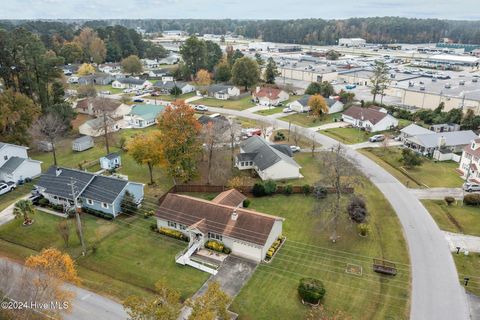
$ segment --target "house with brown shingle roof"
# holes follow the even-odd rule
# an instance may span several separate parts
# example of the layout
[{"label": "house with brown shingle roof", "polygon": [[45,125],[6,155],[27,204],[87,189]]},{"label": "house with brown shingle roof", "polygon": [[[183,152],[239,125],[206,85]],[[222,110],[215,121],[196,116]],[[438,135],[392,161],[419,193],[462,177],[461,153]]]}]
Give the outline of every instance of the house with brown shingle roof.
[{"label": "house with brown shingle roof", "polygon": [[[245,197],[239,192],[235,190],[230,190],[220,194],[212,201],[197,198],[184,195],[169,193],[161,203],[156,213],[157,224],[158,228],[170,228],[181,232],[191,240],[185,254],[192,254],[203,246],[206,241],[211,240],[221,241],[226,247],[231,248],[231,254],[258,262],[262,261],[271,245],[282,234],[283,218],[246,209],[241,206]],[[184,260],[187,265],[189,256],[177,258],[177,262]]]},{"label": "house with brown shingle roof", "polygon": [[353,127],[360,128],[370,132],[375,132],[389,130],[398,126],[398,120],[391,115],[386,112],[381,111],[374,108],[364,108],[357,106],[353,106],[348,109],[342,114],[342,120],[347,123],[351,124]]},{"label": "house with brown shingle roof", "polygon": [[105,113],[113,118],[121,118],[127,114],[131,111],[131,106],[114,99],[99,97],[95,97],[91,98],[86,98],[78,101],[75,108],[78,113],[87,114],[91,116],[100,116]]},{"label": "house with brown shingle roof", "polygon": [[280,104],[280,103],[289,99],[289,94],[286,92],[277,88],[267,87],[257,87],[255,92],[252,94],[254,100],[260,105],[265,106],[276,106]]}]

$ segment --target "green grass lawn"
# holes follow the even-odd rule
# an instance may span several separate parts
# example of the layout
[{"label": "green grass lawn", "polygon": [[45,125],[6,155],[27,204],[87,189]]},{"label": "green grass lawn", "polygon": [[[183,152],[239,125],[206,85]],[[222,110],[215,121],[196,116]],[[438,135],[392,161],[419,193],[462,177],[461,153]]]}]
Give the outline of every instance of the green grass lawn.
[{"label": "green grass lawn", "polygon": [[227,109],[240,110],[244,110],[252,107],[256,104],[252,102],[250,95],[245,97],[237,100],[221,100],[213,98],[203,98],[195,101],[195,104],[200,104],[213,107],[222,107]]},{"label": "green grass lawn", "polygon": [[[113,94],[119,94],[123,92],[123,89],[118,88],[114,88],[110,85],[95,85],[95,89],[96,89],[98,93],[102,91],[108,91],[112,93]],[[68,87],[69,89],[78,90],[79,87],[83,85],[75,84],[68,84]]]},{"label": "green grass lawn", "polygon": [[13,203],[20,198],[28,194],[29,194],[33,187],[33,183],[27,183],[27,184],[16,186],[18,187],[14,190],[0,196],[0,211],[4,210],[8,206]]},{"label": "green grass lawn", "polygon": [[453,257],[456,265],[460,283],[464,286],[464,278],[466,277],[470,278],[468,285],[465,288],[472,293],[480,297],[480,253],[469,253],[468,257],[462,253],[457,255],[454,252]]},{"label": "green grass lawn", "polygon": [[177,99],[185,100],[189,98],[194,97],[196,94],[196,92],[192,92],[188,93],[180,95],[176,98],[175,96],[171,95],[150,96],[145,97],[148,99],[151,99],[159,101],[161,100],[166,101],[174,101]]},{"label": "green grass lawn", "polygon": [[311,148],[312,144],[311,140],[299,134],[296,135],[296,142],[295,139],[295,133],[291,131],[289,135],[289,130],[283,129],[279,129],[281,130],[276,130],[273,132],[273,136],[275,136],[276,132],[280,132],[284,134],[285,138],[285,140],[279,141],[271,141],[274,143],[296,145],[300,146],[302,148]]},{"label": "green grass lawn", "polygon": [[137,216],[132,218],[119,217],[114,221],[109,221],[88,215],[82,215],[85,238],[89,252],[86,257],[81,257],[79,242],[74,230],[73,220],[69,220],[71,224],[70,246],[66,247],[57,230],[58,223],[62,218],[38,211],[33,217],[35,221],[33,225],[28,227],[23,227],[20,220],[15,220],[0,227],[0,253],[18,260],[22,260],[27,256],[38,253],[42,248],[55,247],[69,253],[75,258],[84,285],[93,290],[121,300],[132,294],[138,294],[147,295],[153,292],[155,282],[159,280],[165,280],[170,287],[178,289],[184,300],[192,295],[204,282],[208,278],[207,274],[194,269],[177,265],[174,260],[175,255],[186,247],[186,243],[162,236],[149,230],[149,225],[154,223],[154,218],[144,219]]},{"label": "green grass lawn", "polygon": [[281,113],[283,111],[283,107],[271,107],[271,108],[264,110],[256,111],[255,114],[259,114],[265,116]]},{"label": "green grass lawn", "polygon": [[480,236],[480,208],[464,205],[459,201],[449,206],[442,200],[422,200],[422,202],[436,222],[440,229],[451,232],[457,233],[461,233],[476,236]]},{"label": "green grass lawn", "polygon": [[307,113],[294,113],[279,119],[298,125],[305,127],[314,127],[333,122],[335,121],[333,120],[341,117],[340,113],[326,115],[324,118],[320,119],[314,116]]},{"label": "green grass lawn", "polygon": [[[341,219],[339,231],[340,239],[335,245],[329,239],[332,225],[328,211],[330,200],[317,201],[313,197],[300,195],[253,198],[250,207],[261,212],[278,215],[286,218],[282,233],[287,237],[287,241],[270,264],[261,264],[251,279],[233,302],[232,310],[240,314],[240,319],[268,319],[277,318],[280,313],[282,319],[303,319],[309,308],[301,304],[296,291],[300,277],[313,277],[323,281],[327,291],[324,303],[327,310],[341,310],[354,319],[408,319],[409,300],[409,277],[408,254],[397,217],[391,207],[376,188],[367,182],[361,193],[367,200],[371,233],[366,239],[358,235],[355,227],[344,218]],[[395,278],[373,274],[370,257],[380,257],[398,262],[399,272]],[[349,275],[344,272],[348,263],[362,267],[363,272],[362,276]]]},{"label": "green grass lawn", "polygon": [[372,136],[379,133],[372,133],[365,131],[360,130],[357,128],[332,128],[334,129],[321,130],[320,133],[346,144],[354,144],[364,142],[368,140]]},{"label": "green grass lawn", "polygon": [[455,170],[459,165],[452,161],[435,162],[426,158],[421,166],[409,169],[403,167],[403,165],[400,161],[401,157],[401,148],[365,148],[358,151],[370,158],[388,171],[400,181],[407,186],[412,188],[423,187],[460,187],[463,182]]}]

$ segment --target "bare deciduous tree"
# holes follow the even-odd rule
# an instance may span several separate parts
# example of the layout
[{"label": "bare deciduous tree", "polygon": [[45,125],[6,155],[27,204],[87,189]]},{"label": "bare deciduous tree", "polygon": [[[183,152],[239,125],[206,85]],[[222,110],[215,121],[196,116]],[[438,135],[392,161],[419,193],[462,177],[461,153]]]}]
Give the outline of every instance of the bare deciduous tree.
[{"label": "bare deciduous tree", "polygon": [[110,145],[111,139],[110,135],[113,131],[113,126],[114,128],[116,122],[113,117],[113,111],[111,107],[111,103],[104,96],[100,96],[95,99],[95,108],[98,121],[93,129],[99,134],[104,137],[106,152],[108,155],[110,152]]},{"label": "bare deciduous tree", "polygon": [[66,247],[69,247],[70,229],[70,224],[68,220],[66,219],[60,221],[57,226],[58,231],[64,242]]},{"label": "bare deciduous tree", "polygon": [[46,141],[50,143],[52,147],[52,151],[54,163],[55,167],[57,165],[56,150],[56,143],[59,138],[64,135],[67,129],[61,117],[55,114],[48,113],[40,117],[33,125],[31,129],[31,134],[39,141]]},{"label": "bare deciduous tree", "polygon": [[290,139],[290,135],[293,140],[295,145],[297,146],[299,145],[300,137],[299,131],[296,125],[295,127],[294,125],[293,129],[291,129],[289,137]]},{"label": "bare deciduous tree", "polygon": [[204,147],[206,155],[207,165],[207,184],[211,184],[211,172],[213,161],[214,150],[222,147],[221,145],[225,140],[225,133],[231,126],[228,122],[220,120],[215,120],[213,119],[203,126],[202,131],[202,136],[204,143]]}]

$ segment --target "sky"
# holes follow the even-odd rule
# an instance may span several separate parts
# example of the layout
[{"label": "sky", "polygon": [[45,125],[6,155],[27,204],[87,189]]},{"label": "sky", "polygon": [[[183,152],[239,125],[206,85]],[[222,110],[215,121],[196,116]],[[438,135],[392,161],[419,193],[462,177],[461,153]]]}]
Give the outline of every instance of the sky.
[{"label": "sky", "polygon": [[480,20],[480,12],[478,8],[478,0],[310,0],[1,0],[0,19],[113,19],[117,18],[132,19],[150,18],[165,19],[191,18],[206,19],[284,19],[313,18],[334,19],[354,17],[393,16],[466,20]]}]

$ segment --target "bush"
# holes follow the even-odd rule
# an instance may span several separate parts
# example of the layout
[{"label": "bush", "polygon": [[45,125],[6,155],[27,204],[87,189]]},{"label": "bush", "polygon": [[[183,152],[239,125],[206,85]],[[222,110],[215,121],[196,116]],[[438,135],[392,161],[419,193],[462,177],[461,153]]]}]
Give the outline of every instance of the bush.
[{"label": "bush", "polygon": [[53,210],[63,213],[64,209],[63,205],[57,204],[51,204],[50,206]]},{"label": "bush", "polygon": [[360,223],[359,225],[358,223],[357,229],[360,235],[366,237],[370,232],[370,228],[368,224],[364,223]]},{"label": "bush", "polygon": [[275,193],[277,189],[277,185],[273,180],[269,180],[265,182],[264,185],[265,194],[267,195],[271,195]]},{"label": "bush", "polygon": [[455,198],[450,196],[446,196],[444,199],[448,206],[449,206],[455,202]]},{"label": "bush", "polygon": [[274,141],[284,141],[286,138],[284,133],[282,132],[277,131],[274,137]]},{"label": "bush", "polygon": [[365,201],[361,198],[356,196],[353,196],[347,208],[348,213],[350,217],[353,221],[357,223],[361,223],[365,220],[367,213],[366,205]]},{"label": "bush", "polygon": [[255,183],[252,189],[252,193],[255,197],[259,197],[267,195],[266,194],[264,185],[260,183]]},{"label": "bush", "polygon": [[184,241],[188,242],[189,240],[189,238],[179,231],[164,227],[160,227],[158,230],[159,233],[170,237],[178,239]]},{"label": "bush", "polygon": [[219,252],[227,254],[231,253],[231,249],[226,247],[225,246],[224,244],[218,241],[214,240],[209,240],[204,244],[205,248],[207,248],[217,252]]},{"label": "bush", "polygon": [[38,201],[40,202],[38,202],[41,207],[45,207],[49,205],[49,203],[50,203],[48,199],[44,198],[43,198]]},{"label": "bush", "polygon": [[149,226],[151,231],[158,232],[157,225],[158,224],[154,223]]},{"label": "bush", "polygon": [[87,207],[83,207],[82,210],[83,212],[102,218],[109,220],[111,220],[114,218],[112,214],[105,213],[101,211],[93,209]]},{"label": "bush", "polygon": [[285,186],[284,191],[285,194],[288,195],[292,194],[293,190],[293,188],[291,184],[289,184]]},{"label": "bush", "polygon": [[319,280],[311,278],[301,278],[298,288],[298,292],[303,301],[313,304],[318,304],[323,298],[326,292],[323,283]]},{"label": "bush", "polygon": [[313,192],[314,196],[318,199],[326,198],[328,194],[328,192],[326,188],[322,186],[315,186]]},{"label": "bush", "polygon": [[304,194],[305,195],[306,195],[310,194],[311,190],[311,186],[307,184],[306,184],[302,186],[302,190]]},{"label": "bush", "polygon": [[244,208],[248,208],[251,202],[249,199],[245,199],[243,202],[243,206]]},{"label": "bush", "polygon": [[231,249],[227,247],[224,247],[223,252],[223,253],[228,254],[232,253],[231,252]]},{"label": "bush", "polygon": [[463,201],[465,205],[476,206],[480,205],[480,194],[474,193],[470,194],[465,195]]},{"label": "bush", "polygon": [[268,250],[266,254],[265,260],[269,260],[273,257],[274,253],[278,250],[280,246],[285,239],[285,237],[283,236],[279,236],[272,244]]},{"label": "bush", "polygon": [[153,211],[155,210],[147,210],[149,211],[145,211],[143,214],[144,218],[147,219],[153,216],[155,212]]}]

